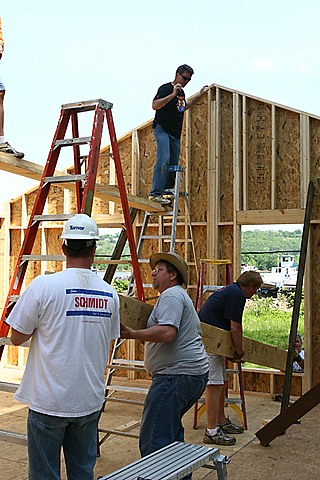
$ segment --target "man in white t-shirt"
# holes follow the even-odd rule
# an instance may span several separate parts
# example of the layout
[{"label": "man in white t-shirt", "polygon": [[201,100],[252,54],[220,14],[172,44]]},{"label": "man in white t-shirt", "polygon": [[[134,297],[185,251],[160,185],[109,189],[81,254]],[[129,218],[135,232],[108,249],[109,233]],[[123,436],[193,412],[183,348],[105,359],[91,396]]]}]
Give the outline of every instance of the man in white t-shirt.
[{"label": "man in white t-shirt", "polygon": [[104,375],[109,354],[110,341],[119,337],[120,326],[119,311],[119,299],[115,290],[90,270],[99,236],[98,227],[90,217],[84,214],[77,214],[66,222],[61,238],[65,240],[61,248],[66,256],[66,270],[50,275],[36,277],[25,291],[8,317],[7,322],[11,327],[11,340],[14,345],[19,345],[31,338],[31,343],[25,372],[14,398],[29,405],[28,427],[29,478],[39,480],[60,479],[60,455],[63,448],[68,480],[93,480],[97,449],[97,429],[99,417],[104,400]]}]

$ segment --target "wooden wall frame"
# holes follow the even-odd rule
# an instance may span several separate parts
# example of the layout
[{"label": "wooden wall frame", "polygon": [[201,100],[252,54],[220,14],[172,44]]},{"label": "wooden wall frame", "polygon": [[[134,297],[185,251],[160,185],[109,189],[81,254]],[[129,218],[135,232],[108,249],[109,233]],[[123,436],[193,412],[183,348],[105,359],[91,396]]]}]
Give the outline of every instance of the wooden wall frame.
[{"label": "wooden wall frame", "polygon": [[[305,339],[306,361],[305,377],[307,389],[320,382],[320,321],[318,313],[320,309],[320,201],[319,190],[320,164],[320,117],[221,86],[212,84],[207,94],[187,112],[181,140],[181,154],[180,163],[184,166],[190,195],[191,217],[196,250],[198,258],[232,259],[234,278],[240,273],[241,229],[242,225],[303,224],[307,188],[310,180],[314,182],[315,190],[305,278]],[[148,197],[155,158],[155,143],[150,120],[118,139],[126,185],[132,201],[143,210],[148,208]],[[2,238],[8,239],[7,243],[2,241],[1,271],[5,272],[2,282],[6,286],[19,248],[36,189],[32,189],[8,203],[8,212],[2,224]],[[100,226],[121,225],[122,217],[110,164],[110,145],[101,149],[97,190],[92,213]],[[25,160],[7,160],[0,154],[0,168],[31,178],[38,178],[42,168]],[[53,211],[73,211],[73,191],[63,190],[59,185],[49,200],[48,210]],[[37,247],[40,251],[55,252],[59,247],[59,232],[47,223],[40,231]],[[216,268],[208,274],[208,283],[224,284],[224,269]],[[190,251],[182,246],[179,252],[191,264]],[[190,291],[193,296],[196,282],[195,270],[190,264],[190,269],[193,287]],[[50,262],[44,269],[59,269],[56,262]],[[40,272],[33,266],[27,281]],[[138,232],[142,221],[141,213],[134,225]]]}]

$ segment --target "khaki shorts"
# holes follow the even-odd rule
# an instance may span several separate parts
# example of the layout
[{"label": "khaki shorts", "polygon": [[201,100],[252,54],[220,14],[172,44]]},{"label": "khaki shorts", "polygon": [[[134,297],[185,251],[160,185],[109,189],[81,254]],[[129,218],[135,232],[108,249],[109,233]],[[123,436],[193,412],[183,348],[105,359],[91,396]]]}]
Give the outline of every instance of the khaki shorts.
[{"label": "khaki shorts", "polygon": [[227,379],[227,375],[225,362],[225,358],[221,356],[213,355],[208,354],[208,358],[210,366],[209,373],[209,377],[207,385],[222,385]]}]

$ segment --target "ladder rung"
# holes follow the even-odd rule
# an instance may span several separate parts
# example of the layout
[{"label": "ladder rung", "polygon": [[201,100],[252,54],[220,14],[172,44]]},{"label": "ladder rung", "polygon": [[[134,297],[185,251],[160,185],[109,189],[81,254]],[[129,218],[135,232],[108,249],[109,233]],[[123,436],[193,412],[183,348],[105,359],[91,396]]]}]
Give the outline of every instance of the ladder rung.
[{"label": "ladder rung", "polygon": [[63,255],[23,255],[22,257],[22,261],[65,261],[66,259],[67,258]]},{"label": "ladder rung", "polygon": [[20,297],[20,295],[12,295],[10,296],[10,300],[12,303],[16,303]]},{"label": "ladder rung", "polygon": [[[0,340],[0,346],[6,346],[4,345],[12,346],[14,346],[13,345],[9,337],[1,337]],[[14,295],[16,296],[12,295],[11,297],[10,295],[10,300],[12,303],[16,303],[18,301],[19,297],[20,296]],[[19,345],[21,347],[29,347],[31,341],[29,340]]]},{"label": "ladder rung", "polygon": [[127,392],[132,393],[140,393],[145,395],[147,394],[149,390],[145,388],[137,387],[133,387],[118,385],[111,384],[111,385],[106,386],[106,390],[109,390],[110,392],[115,391]]},{"label": "ladder rung", "polygon": [[123,365],[107,364],[106,367],[109,368],[113,371],[124,369],[122,370],[140,371],[141,373],[141,371],[145,372],[146,371],[145,368],[136,366]]},{"label": "ladder rung", "polygon": [[0,382],[0,391],[14,393],[18,389],[19,385],[19,384],[12,383],[6,382]]},{"label": "ladder rung", "polygon": [[141,401],[133,400],[118,398],[120,397],[113,397],[109,396],[111,397],[106,397],[106,401],[111,402],[127,404],[132,405],[143,406],[145,402]]},{"label": "ladder rung", "polygon": [[9,337],[0,337],[0,346],[8,345],[12,345],[12,344]]},{"label": "ladder rung", "polygon": [[79,112],[83,112],[93,110],[95,109],[98,104],[101,108],[107,109],[111,109],[113,106],[113,104],[107,101],[100,99],[94,99],[96,100],[82,101],[73,103],[65,104],[64,104],[60,107],[65,110],[71,109],[75,109]]},{"label": "ladder rung", "polygon": [[84,181],[86,177],[86,175],[82,174],[77,174],[73,175],[66,175],[46,177],[44,179],[45,182],[50,183],[66,183],[74,181],[74,182],[79,181]]},{"label": "ladder rung", "polygon": [[203,292],[212,292],[223,289],[224,288],[226,287],[222,286],[207,285],[203,287]]},{"label": "ladder rung", "polygon": [[241,404],[243,403],[241,398],[225,398],[224,403],[227,404]]},{"label": "ladder rung", "polygon": [[82,137],[78,138],[74,138],[66,139],[56,140],[55,145],[55,147],[59,147],[70,146],[79,145],[90,144],[91,138],[92,137]]},{"label": "ladder rung", "polygon": [[124,436],[134,438],[139,438],[139,435],[137,434],[130,433],[119,430],[113,429],[103,429],[99,428],[98,431],[98,432],[105,433],[113,434],[121,436]]},{"label": "ladder rung", "polygon": [[128,365],[135,366],[144,367],[144,361],[140,360],[133,360],[120,358],[116,359],[117,358],[113,359],[113,364],[122,365]]},{"label": "ladder rung", "polygon": [[[193,241],[190,239],[184,239],[180,238],[182,239],[177,239],[176,238],[175,243],[190,243]],[[169,238],[170,239],[171,239],[170,235]]]},{"label": "ladder rung", "polygon": [[233,374],[239,374],[239,370],[237,369],[227,368],[226,371],[226,373]]},{"label": "ladder rung", "polygon": [[63,221],[67,220],[73,216],[75,215],[73,214],[59,214],[57,215],[34,215],[33,220],[35,222],[40,221],[38,222],[45,221],[55,221],[53,222],[59,221]]},{"label": "ladder rung", "polygon": [[0,430],[0,440],[9,442],[10,443],[20,444],[23,445],[27,445],[27,437],[26,435],[8,431],[2,430]]},{"label": "ladder rung", "polygon": [[140,237],[140,238],[144,240],[147,239],[166,239],[170,240],[171,239],[171,235],[144,235]]}]

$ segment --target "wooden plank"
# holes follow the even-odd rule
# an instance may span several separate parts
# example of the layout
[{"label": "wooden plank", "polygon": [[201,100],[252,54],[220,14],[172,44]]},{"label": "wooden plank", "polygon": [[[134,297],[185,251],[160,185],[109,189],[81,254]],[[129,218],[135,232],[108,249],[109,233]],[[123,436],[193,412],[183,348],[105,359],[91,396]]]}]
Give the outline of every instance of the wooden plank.
[{"label": "wooden plank", "polygon": [[303,224],[304,220],[305,209],[287,209],[285,210],[247,210],[237,211],[236,216],[236,220],[237,224],[242,225],[253,225],[276,224]]},{"label": "wooden plank", "polygon": [[122,214],[94,214],[93,212],[92,217],[93,219],[97,224],[100,228],[123,228],[124,224],[124,219]]},{"label": "wooden plank", "polygon": [[[287,352],[281,349],[244,337],[243,346],[245,353],[243,361],[281,370],[285,370],[287,356]],[[230,332],[223,330],[207,324],[201,323],[204,344],[207,352],[213,354],[233,358],[234,348]]]},{"label": "wooden plank", "polygon": [[[286,351],[263,343],[252,340],[244,336],[244,348],[245,354],[243,360],[248,362],[281,370],[285,370],[287,355]],[[120,312],[121,322],[133,329],[141,329],[146,328],[147,321],[153,307],[149,304],[137,300],[131,297],[127,297],[120,295]],[[234,348],[230,332],[223,330],[207,324],[201,323],[204,344],[207,352],[213,354],[224,356],[232,358],[234,352]]]},{"label": "wooden plank", "polygon": [[[0,153],[0,169],[15,174],[35,180],[40,181],[43,173],[43,166],[28,161],[23,159],[18,159],[12,155]],[[166,209],[157,203],[135,195],[127,194],[129,206],[143,211],[158,212],[164,212]],[[118,187],[114,185],[103,186],[103,185],[96,184],[95,189],[95,197],[99,198],[105,201],[112,201],[121,204],[120,193]],[[59,183],[59,187],[74,191],[75,189],[75,182],[65,183]],[[66,172],[56,171],[55,172],[55,176],[67,176]]]},{"label": "wooden plank", "polygon": [[120,302],[120,314],[121,322],[131,328],[136,329],[141,329],[146,328],[147,321],[152,311],[153,307],[152,305],[145,303],[131,297],[127,297],[119,294]]},{"label": "wooden plank", "polygon": [[292,425],[320,403],[320,383],[319,383],[301,397],[295,402],[283,411],[270,422],[257,432],[255,434],[260,441],[261,445],[268,446],[273,439],[284,433],[286,429]]}]

